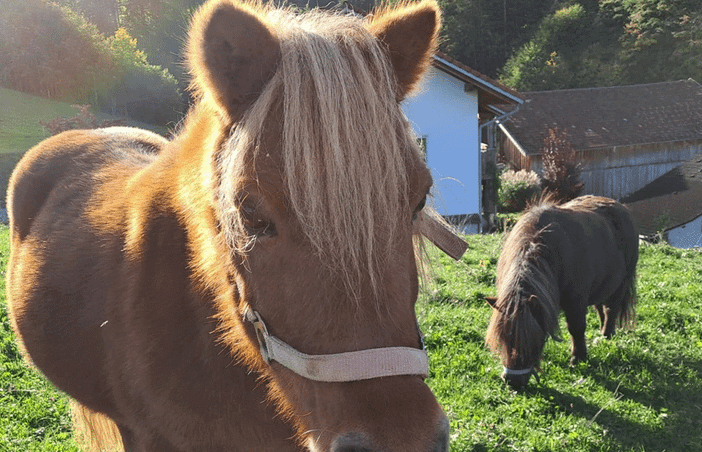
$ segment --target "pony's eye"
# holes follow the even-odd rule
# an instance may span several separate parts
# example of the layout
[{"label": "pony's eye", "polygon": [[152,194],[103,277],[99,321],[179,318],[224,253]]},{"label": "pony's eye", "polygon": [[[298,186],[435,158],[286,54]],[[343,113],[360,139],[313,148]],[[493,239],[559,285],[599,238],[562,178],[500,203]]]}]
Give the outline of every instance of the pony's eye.
[{"label": "pony's eye", "polygon": [[417,206],[415,210],[415,212],[417,212],[421,211],[425,207],[427,199],[427,195],[425,195]]},{"label": "pony's eye", "polygon": [[245,228],[246,228],[249,235],[260,237],[264,236],[267,237],[272,237],[277,235],[277,231],[274,223],[262,216],[258,210],[253,205],[245,204],[242,208]]},{"label": "pony's eye", "polygon": [[426,194],[418,204],[415,209],[412,216],[412,221],[416,221],[419,212],[421,212],[424,208],[426,204],[427,199],[427,195]]}]

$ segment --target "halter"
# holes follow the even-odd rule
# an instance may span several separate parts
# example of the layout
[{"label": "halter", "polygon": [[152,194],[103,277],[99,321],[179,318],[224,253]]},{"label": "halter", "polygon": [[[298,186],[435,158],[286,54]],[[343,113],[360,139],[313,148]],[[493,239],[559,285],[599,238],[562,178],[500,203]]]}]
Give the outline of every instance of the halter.
[{"label": "halter", "polygon": [[538,384],[540,382],[540,378],[537,371],[534,367],[523,369],[516,370],[507,368],[508,367],[503,367],[504,375],[516,375],[516,376],[529,374],[534,376]]},{"label": "halter", "polygon": [[[365,380],[390,376],[409,375],[416,375],[426,379],[428,375],[428,359],[421,332],[417,326],[421,342],[421,349],[408,347],[386,347],[334,354],[310,355],[301,352],[275,336],[269,334],[265,323],[258,312],[248,308],[244,314],[244,319],[253,325],[259,345],[262,358],[269,366],[271,361],[275,361],[299,375],[310,380],[328,382],[345,382]],[[421,232],[438,247],[455,259],[459,259],[467,248],[467,244],[436,218],[426,216]]]},{"label": "halter", "polygon": [[245,314],[245,319],[253,324],[259,344],[262,357],[266,363],[275,361],[299,375],[311,380],[327,382],[346,382],[401,375],[417,375],[424,378],[428,376],[428,359],[425,348],[420,349],[405,347],[392,347],[380,348],[334,354],[316,355],[304,354],[278,338],[269,334],[266,326],[258,312],[248,309]]}]

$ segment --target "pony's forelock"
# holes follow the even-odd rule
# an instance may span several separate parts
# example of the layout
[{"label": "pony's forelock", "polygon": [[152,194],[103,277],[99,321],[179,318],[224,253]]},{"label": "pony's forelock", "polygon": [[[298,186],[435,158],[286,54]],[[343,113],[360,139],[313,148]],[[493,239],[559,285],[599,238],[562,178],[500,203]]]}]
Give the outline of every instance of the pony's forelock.
[{"label": "pony's forelock", "polygon": [[[508,252],[514,253],[507,269],[504,273],[497,294],[498,303],[491,319],[486,336],[486,343],[491,350],[502,358],[504,363],[510,360],[518,353],[524,362],[537,363],[540,359],[545,337],[549,335],[557,336],[559,328],[558,322],[559,304],[557,282],[551,268],[539,258],[542,248],[538,237],[546,231],[537,229],[529,222],[525,221],[521,223],[522,229],[511,231],[514,239],[505,243]],[[535,295],[540,308],[540,318],[536,318],[531,309],[527,305],[530,295]]]},{"label": "pony's forelock", "polygon": [[371,286],[377,293],[383,261],[401,227],[409,227],[409,195],[408,166],[419,161],[419,150],[410,127],[396,100],[397,85],[386,52],[381,43],[367,31],[363,21],[352,16],[314,11],[295,16],[288,11],[266,11],[268,22],[274,24],[281,48],[281,58],[277,70],[258,99],[235,127],[221,156],[220,167],[222,178],[219,196],[230,244],[245,252],[242,239],[245,234],[236,199],[241,181],[256,176],[243,173],[260,154],[269,151],[263,148],[265,128],[272,111],[280,112],[282,174],[288,203],[316,252],[335,271],[343,272],[348,290],[356,291],[362,275],[370,275]]}]

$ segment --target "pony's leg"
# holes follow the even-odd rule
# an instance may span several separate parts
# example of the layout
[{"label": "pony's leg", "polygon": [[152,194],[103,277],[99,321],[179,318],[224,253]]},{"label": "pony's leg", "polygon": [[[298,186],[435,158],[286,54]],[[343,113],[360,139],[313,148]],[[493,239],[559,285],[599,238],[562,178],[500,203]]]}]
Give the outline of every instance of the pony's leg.
[{"label": "pony's leg", "polygon": [[629,292],[630,288],[625,282],[606,301],[603,306],[605,321],[602,327],[601,331],[604,336],[609,339],[614,335],[617,321],[622,313],[623,306],[626,302],[626,297],[630,296]]},{"label": "pony's leg", "polygon": [[601,332],[608,340],[613,336],[615,332],[616,322],[620,314],[621,306],[618,299],[612,303],[608,303],[603,306],[605,321],[601,328]]},{"label": "pony's leg", "polygon": [[604,305],[600,304],[596,304],[595,307],[597,312],[599,316],[600,322],[601,332],[604,332],[605,328],[606,319],[606,315],[604,309]]},{"label": "pony's leg", "polygon": [[572,365],[587,359],[587,348],[585,340],[586,318],[586,303],[583,301],[578,303],[573,303],[570,309],[564,310],[568,329],[571,336],[572,348],[571,357],[570,361]]}]

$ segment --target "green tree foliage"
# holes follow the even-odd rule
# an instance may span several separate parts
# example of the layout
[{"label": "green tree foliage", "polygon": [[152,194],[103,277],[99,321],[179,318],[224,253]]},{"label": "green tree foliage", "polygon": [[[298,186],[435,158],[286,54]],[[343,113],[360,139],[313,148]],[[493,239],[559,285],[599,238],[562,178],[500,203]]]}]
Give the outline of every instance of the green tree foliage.
[{"label": "green tree foliage", "polygon": [[183,54],[183,47],[188,24],[194,11],[205,0],[115,0],[120,6],[119,25],[127,30],[129,34],[137,40],[139,48],[145,51],[151,64],[157,65],[168,69],[179,81],[181,90],[185,90],[188,80],[185,68]]},{"label": "green tree foliage", "polygon": [[702,81],[702,66],[699,61],[702,48],[702,0],[600,0],[596,2],[574,2],[555,12],[544,17],[533,37],[513,54],[502,69],[500,80],[509,86],[524,91],[647,83],[692,78]]},{"label": "green tree foliage", "polygon": [[183,107],[182,100],[178,88],[178,81],[168,70],[156,65],[149,64],[146,54],[137,48],[137,40],[131,37],[124,28],[119,28],[112,37],[106,39],[115,64],[114,83],[110,90],[103,91],[99,97],[99,102],[103,109],[114,114],[129,116],[136,119],[155,124],[164,124],[177,121]]},{"label": "green tree foliage", "polygon": [[533,33],[542,18],[550,9],[552,2],[528,0],[439,0],[443,13],[443,20],[441,50],[473,68],[489,76],[496,77],[499,69],[503,66],[513,49],[524,44]]},{"label": "green tree foliage", "polygon": [[626,83],[644,83],[656,81],[683,79],[691,77],[702,81],[702,66],[700,62],[702,31],[700,27],[702,20],[702,2],[698,0],[607,0],[602,4],[603,12],[621,20],[623,24],[623,33],[620,39],[621,49],[619,56],[622,68],[621,77]]},{"label": "green tree foliage", "polygon": [[541,23],[533,38],[518,50],[505,64],[501,79],[504,83],[519,90],[539,90],[574,87],[589,84],[596,81],[597,77],[592,63],[580,57],[591,43],[591,16],[582,5],[576,3],[547,16]]},{"label": "green tree foliage", "polygon": [[109,55],[106,44],[94,26],[69,10],[40,0],[25,0],[21,1],[3,0],[0,3],[0,84],[10,88],[54,99],[70,99],[78,101],[87,100],[110,69]]},{"label": "green tree foliage", "polygon": [[148,62],[145,53],[137,49],[137,42],[124,30],[119,30],[111,37],[107,38],[82,15],[67,7],[43,0],[0,0],[0,85],[51,99],[94,105],[98,109],[162,125],[176,120],[183,106],[176,79],[167,71]]}]

